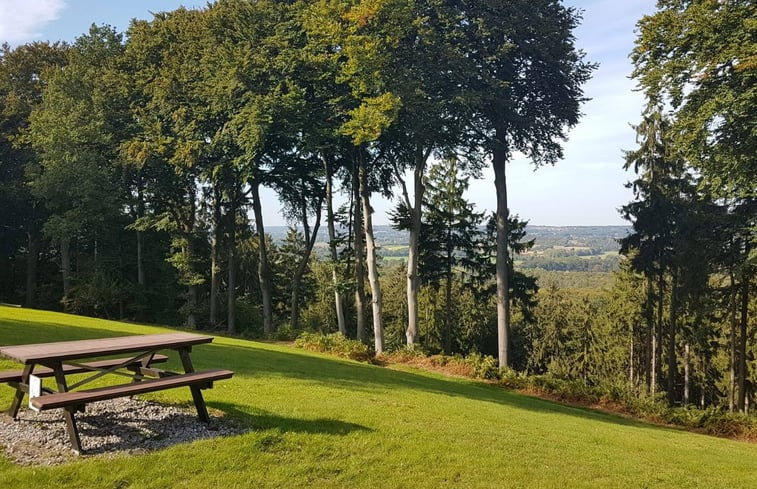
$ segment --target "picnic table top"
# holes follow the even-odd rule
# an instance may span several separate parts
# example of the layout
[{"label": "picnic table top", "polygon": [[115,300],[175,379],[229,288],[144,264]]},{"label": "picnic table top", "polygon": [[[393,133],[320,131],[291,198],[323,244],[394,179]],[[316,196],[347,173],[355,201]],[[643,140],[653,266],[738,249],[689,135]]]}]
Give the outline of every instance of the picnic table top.
[{"label": "picnic table top", "polygon": [[24,364],[41,363],[47,361],[61,361],[140,351],[156,351],[160,349],[172,349],[185,347],[197,344],[213,342],[213,336],[200,335],[189,333],[178,332],[173,333],[142,335],[45,343],[5,346],[0,346],[0,355],[17,361]]}]

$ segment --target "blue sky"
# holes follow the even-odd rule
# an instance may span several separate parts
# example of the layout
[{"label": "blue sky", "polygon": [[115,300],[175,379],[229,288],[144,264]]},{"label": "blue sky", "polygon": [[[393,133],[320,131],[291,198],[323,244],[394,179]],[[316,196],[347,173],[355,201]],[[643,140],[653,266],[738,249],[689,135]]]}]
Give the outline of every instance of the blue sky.
[{"label": "blue sky", "polygon": [[[623,149],[634,149],[635,137],[630,125],[638,122],[643,104],[641,95],[633,91],[634,82],[628,79],[632,67],[628,57],[635,39],[634,26],[639,18],[654,11],[655,0],[566,0],[565,4],[584,9],[583,22],[576,32],[577,46],[587,52],[587,60],[601,64],[585,88],[586,96],[592,99],[582,107],[583,116],[580,123],[569,133],[569,140],[564,144],[565,158],[552,167],[543,167],[535,171],[526,158],[516,156],[508,165],[508,194],[511,211],[534,224],[545,225],[602,225],[625,224],[616,210],[631,199],[631,192],[623,186],[633,176],[623,171]],[[87,30],[92,23],[112,25],[123,32],[132,18],[151,19],[151,12],[172,10],[180,5],[203,7],[205,2],[162,0],[135,0],[121,1],[99,0],[0,0],[0,41],[15,45],[36,40],[71,40]],[[468,198],[476,203],[479,210],[494,209],[496,205],[492,171],[487,167],[481,180],[472,182]],[[266,203],[266,225],[285,225],[275,193],[267,192],[262,195]],[[376,198],[373,203],[376,211],[374,224],[388,224],[386,213],[393,206],[392,202]]]}]

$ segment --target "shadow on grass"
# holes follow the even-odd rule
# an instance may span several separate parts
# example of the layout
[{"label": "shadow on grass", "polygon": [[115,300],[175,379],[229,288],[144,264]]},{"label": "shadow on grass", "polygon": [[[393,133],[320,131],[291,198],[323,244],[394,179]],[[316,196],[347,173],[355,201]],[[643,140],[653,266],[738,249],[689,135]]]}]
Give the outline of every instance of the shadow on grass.
[{"label": "shadow on grass", "polygon": [[327,418],[306,419],[282,417],[260,409],[223,402],[213,402],[211,406],[222,411],[236,422],[241,423],[246,427],[256,431],[265,430],[277,430],[283,432],[289,432],[343,436],[356,431],[367,432],[374,430],[358,424]]},{"label": "shadow on grass", "polygon": [[416,390],[441,395],[499,404],[518,409],[546,414],[566,415],[621,426],[675,432],[681,431],[586,408],[569,406],[543,399],[521,395],[498,386],[468,379],[442,379],[435,375],[410,372],[332,358],[327,358],[294,352],[276,351],[250,346],[214,344],[204,346],[193,356],[203,368],[226,367],[234,370],[236,375],[254,378],[283,377],[377,395],[393,389]]},{"label": "shadow on grass", "polygon": [[3,318],[0,322],[0,345],[9,345],[63,341],[70,341],[86,339],[115,337],[120,336],[127,336],[134,333],[123,332],[106,329],[90,328],[59,323],[43,323]]}]

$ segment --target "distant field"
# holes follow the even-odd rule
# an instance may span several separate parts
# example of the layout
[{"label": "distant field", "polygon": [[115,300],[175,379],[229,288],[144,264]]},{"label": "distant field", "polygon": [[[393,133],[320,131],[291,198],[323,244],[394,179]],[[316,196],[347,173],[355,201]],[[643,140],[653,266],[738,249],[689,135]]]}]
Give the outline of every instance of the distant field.
[{"label": "distant field", "polygon": [[524,272],[536,277],[540,288],[544,289],[553,286],[560,289],[572,288],[593,289],[611,288],[613,281],[613,274],[606,272],[557,271],[553,271],[540,269],[529,269]]},{"label": "distant field", "polygon": [[[0,455],[0,488],[125,488],[146,489],[187,488],[207,489],[316,487],[321,488],[501,488],[757,488],[757,446],[644,424],[610,415],[518,395],[484,383],[442,376],[407,368],[395,369],[367,365],[301,351],[285,346],[217,336],[215,343],[197,347],[192,355],[198,368],[223,367],[235,370],[235,378],[219,383],[205,394],[210,407],[228,414],[252,429],[247,434],[174,446],[158,452],[111,458],[89,458],[59,467],[17,467]],[[161,332],[165,329],[52,313],[0,307],[0,343],[8,344]],[[168,403],[188,403],[190,394],[181,388],[150,397]],[[1,387],[0,403],[8,404],[12,389]],[[11,361],[0,361],[0,368],[16,367]]]}]

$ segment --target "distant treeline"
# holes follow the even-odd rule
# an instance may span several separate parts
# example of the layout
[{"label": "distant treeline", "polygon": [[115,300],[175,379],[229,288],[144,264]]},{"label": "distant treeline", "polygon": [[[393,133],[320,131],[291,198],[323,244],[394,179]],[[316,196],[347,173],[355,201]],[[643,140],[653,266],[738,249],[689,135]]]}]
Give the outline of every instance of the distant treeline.
[{"label": "distant treeline", "polygon": [[525,269],[539,269],[555,271],[607,272],[617,271],[621,256],[619,255],[582,256],[526,255],[518,258],[517,267]]}]

